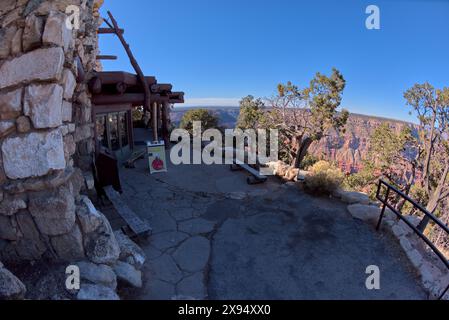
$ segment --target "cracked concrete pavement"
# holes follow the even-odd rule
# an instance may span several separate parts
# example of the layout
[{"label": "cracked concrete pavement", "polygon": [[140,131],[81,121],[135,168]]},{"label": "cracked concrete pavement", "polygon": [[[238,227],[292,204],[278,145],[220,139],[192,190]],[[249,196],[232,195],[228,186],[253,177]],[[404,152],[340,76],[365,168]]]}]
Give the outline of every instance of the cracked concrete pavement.
[{"label": "cracked concrete pavement", "polygon": [[[346,206],[333,199],[315,198],[301,192],[294,187],[282,185],[274,178],[263,185],[250,186],[246,184],[246,175],[241,172],[231,172],[227,166],[169,166],[169,172],[156,175],[149,175],[146,161],[137,161],[135,169],[123,169],[121,175],[124,191],[123,198],[138,215],[148,220],[153,229],[153,233],[146,243],[140,243],[147,256],[147,261],[143,269],[144,287],[130,298],[155,300],[178,299],[395,299],[425,299],[426,295],[420,286],[406,258],[401,251],[387,235],[377,233],[370,227],[352,218],[346,210]],[[371,292],[365,288],[366,268],[370,265],[378,265],[381,271],[381,290]]]}]

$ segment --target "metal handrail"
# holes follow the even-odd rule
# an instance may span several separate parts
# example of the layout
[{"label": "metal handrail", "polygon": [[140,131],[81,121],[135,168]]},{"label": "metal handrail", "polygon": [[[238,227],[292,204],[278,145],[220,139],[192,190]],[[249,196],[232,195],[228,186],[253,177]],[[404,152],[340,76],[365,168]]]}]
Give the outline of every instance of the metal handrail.
[{"label": "metal handrail", "polygon": [[[378,186],[376,197],[383,205],[380,217],[377,225],[376,230],[379,231],[382,221],[385,215],[385,211],[387,207],[401,220],[405,223],[426,243],[439,258],[449,270],[449,262],[447,259],[429,239],[416,227],[410,222],[393,206],[388,201],[391,191],[395,193],[406,201],[412,204],[414,208],[418,209],[420,211],[434,222],[440,227],[449,235],[449,228],[444,223],[415,201],[401,191],[395,187],[389,184],[383,180],[380,180]],[[444,290],[439,298],[441,300],[449,290],[449,284],[448,287]],[[381,196],[381,192],[383,185],[387,189],[384,197]]]}]

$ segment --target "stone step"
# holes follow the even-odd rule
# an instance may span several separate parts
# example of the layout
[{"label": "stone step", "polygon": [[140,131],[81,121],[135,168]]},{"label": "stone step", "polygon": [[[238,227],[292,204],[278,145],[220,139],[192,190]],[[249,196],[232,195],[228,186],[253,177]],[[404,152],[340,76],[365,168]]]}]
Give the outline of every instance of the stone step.
[{"label": "stone step", "polygon": [[151,232],[151,228],[146,221],[144,221],[137,216],[123,201],[118,193],[114,190],[112,186],[106,186],[104,190],[108,198],[112,203],[119,214],[127,224],[133,233],[137,236],[141,236],[146,235]]}]

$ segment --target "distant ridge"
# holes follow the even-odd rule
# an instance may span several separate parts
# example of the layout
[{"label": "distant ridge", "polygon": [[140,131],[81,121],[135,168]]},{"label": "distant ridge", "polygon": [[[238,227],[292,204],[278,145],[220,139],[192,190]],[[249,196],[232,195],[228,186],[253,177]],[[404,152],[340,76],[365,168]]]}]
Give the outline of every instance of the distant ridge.
[{"label": "distant ridge", "polygon": [[[185,111],[193,109],[205,109],[215,111],[222,109],[228,109],[235,110],[235,109],[239,110],[241,108],[238,106],[203,106],[199,107],[189,106],[178,106],[173,109],[173,112]],[[379,116],[362,114],[358,113],[350,113],[351,115],[352,116],[364,118],[375,119],[380,121],[391,122],[395,122],[402,123],[415,126],[417,124],[408,121],[391,118],[390,118]]]}]

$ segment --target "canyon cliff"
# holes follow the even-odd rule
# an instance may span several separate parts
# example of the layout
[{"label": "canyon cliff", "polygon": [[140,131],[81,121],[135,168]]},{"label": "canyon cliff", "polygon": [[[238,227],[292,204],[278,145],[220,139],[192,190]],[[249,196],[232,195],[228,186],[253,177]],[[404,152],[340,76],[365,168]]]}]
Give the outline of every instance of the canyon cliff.
[{"label": "canyon cliff", "polygon": [[[416,125],[403,121],[357,114],[351,114],[345,127],[345,131],[339,133],[332,129],[322,140],[313,143],[308,152],[319,159],[335,162],[344,172],[351,173],[357,172],[363,167],[363,162],[369,149],[371,135],[381,124],[387,122],[394,131],[398,133],[406,126],[410,126],[415,133],[417,129]],[[239,114],[239,108],[235,107],[212,107],[210,108],[204,108],[209,110],[218,117],[220,126],[227,128],[234,128],[236,124]],[[190,108],[175,108],[171,114],[173,125],[178,126],[184,114]]]}]

